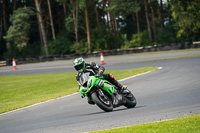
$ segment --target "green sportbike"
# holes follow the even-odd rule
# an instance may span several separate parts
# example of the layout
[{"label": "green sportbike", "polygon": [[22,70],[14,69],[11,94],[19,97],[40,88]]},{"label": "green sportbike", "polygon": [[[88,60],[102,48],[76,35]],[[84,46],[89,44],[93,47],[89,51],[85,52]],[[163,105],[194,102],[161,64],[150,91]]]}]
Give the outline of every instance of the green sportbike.
[{"label": "green sportbike", "polygon": [[82,97],[83,98],[86,96],[91,98],[91,99],[98,107],[107,112],[109,112],[113,110],[113,108],[118,107],[123,105],[128,108],[132,108],[136,106],[137,102],[135,97],[134,96],[128,89],[122,90],[118,90],[117,87],[112,84],[103,78],[103,76],[99,77],[94,76],[90,76],[89,73],[81,73],[81,75],[78,82],[79,82],[80,86],[80,93],[83,94]]}]

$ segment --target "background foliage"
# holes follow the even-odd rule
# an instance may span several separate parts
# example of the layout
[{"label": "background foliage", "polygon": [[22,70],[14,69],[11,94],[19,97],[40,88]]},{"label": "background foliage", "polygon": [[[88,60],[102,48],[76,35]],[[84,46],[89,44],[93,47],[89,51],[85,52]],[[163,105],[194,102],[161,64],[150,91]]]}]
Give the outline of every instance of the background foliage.
[{"label": "background foliage", "polygon": [[[48,48],[50,55],[61,55],[79,53],[83,53],[106,50],[125,48],[132,48],[144,46],[162,45],[170,45],[170,43],[199,41],[200,27],[200,1],[194,0],[169,0],[165,1],[161,0],[11,0],[0,0],[0,60],[11,58],[27,58],[45,56],[46,48]],[[45,35],[47,39],[47,47],[43,47],[45,46],[44,37],[40,27],[43,23]],[[39,22],[37,14],[39,14],[44,21]],[[36,8],[37,3],[41,9],[40,13]],[[146,2],[147,9],[145,13],[145,3]],[[146,24],[149,19],[150,25]],[[149,40],[150,34],[152,41]],[[50,14],[51,11],[52,17]]]}]

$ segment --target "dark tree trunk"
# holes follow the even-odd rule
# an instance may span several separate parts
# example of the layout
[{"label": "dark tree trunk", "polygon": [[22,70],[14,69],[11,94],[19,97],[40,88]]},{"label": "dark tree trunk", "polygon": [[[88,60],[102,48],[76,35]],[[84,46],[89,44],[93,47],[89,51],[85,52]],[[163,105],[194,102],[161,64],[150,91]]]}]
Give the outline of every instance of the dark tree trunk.
[{"label": "dark tree trunk", "polygon": [[138,12],[134,13],[136,14],[136,18],[137,28],[137,33],[140,33],[140,26],[139,19]]},{"label": "dark tree trunk", "polygon": [[72,14],[74,22],[74,28],[75,38],[76,42],[79,42],[78,37],[78,6],[79,0],[76,0],[75,6],[76,4],[75,8],[74,5],[73,0],[70,0],[70,4],[72,4],[73,5],[72,10]]},{"label": "dark tree trunk", "polygon": [[8,28],[8,2],[10,1],[6,0],[3,0],[3,20],[4,30],[7,34]]},{"label": "dark tree trunk", "polygon": [[67,9],[66,6],[66,2],[63,2],[63,4],[64,16],[66,16]]},{"label": "dark tree trunk", "polygon": [[49,15],[51,26],[52,32],[52,36],[54,40],[56,39],[55,35],[54,24],[53,22],[51,9],[50,0],[47,0],[48,3]]},{"label": "dark tree trunk", "polygon": [[3,23],[3,16],[2,11],[3,7],[2,9],[2,3],[0,3],[0,26],[1,24],[0,29],[0,42],[1,42],[3,31],[3,25],[2,27]]},{"label": "dark tree trunk", "polygon": [[116,32],[118,29],[118,25],[115,15],[113,15],[114,27]]},{"label": "dark tree trunk", "polygon": [[85,6],[85,16],[86,24],[87,34],[88,48],[88,52],[91,53],[91,42],[90,38],[91,40],[90,35],[90,31],[89,18],[87,6],[87,0],[85,0],[85,4],[84,2]]},{"label": "dark tree trunk", "polygon": [[99,27],[99,14],[96,6],[96,2],[97,1],[93,0],[93,4],[96,16],[97,27],[98,25]]},{"label": "dark tree trunk", "polygon": [[157,42],[157,35],[156,30],[155,17],[154,9],[155,5],[154,7],[152,2],[151,10],[152,20],[153,30],[153,34],[154,42]]},{"label": "dark tree trunk", "polygon": [[158,16],[159,20],[159,24],[162,29],[164,26],[164,24],[162,16],[162,0],[161,1],[160,5],[159,3],[159,0],[155,0],[157,1],[154,1],[156,5],[157,6],[153,8],[157,9]]},{"label": "dark tree trunk", "polygon": [[78,33],[78,13],[79,7],[78,9],[79,5],[78,7],[79,1],[80,0],[76,0],[76,8],[75,21],[75,30],[76,42],[79,42]]},{"label": "dark tree trunk", "polygon": [[[103,1],[103,14],[104,18],[103,16],[104,23],[105,25],[109,25],[108,24],[106,20],[108,20],[108,16],[106,12],[104,10],[106,8],[106,4],[105,1]],[[105,17],[106,17],[106,18],[105,19]]]},{"label": "dark tree trunk", "polygon": [[114,24],[113,17],[112,13],[109,13],[110,17],[110,27],[111,31],[114,31]]},{"label": "dark tree trunk", "polygon": [[59,31],[62,31],[64,26],[62,17],[62,13],[61,15],[59,8],[60,10],[60,7],[57,3],[56,7],[57,17],[57,19],[56,19]]},{"label": "dark tree trunk", "polygon": [[17,9],[17,0],[13,0],[13,11]]},{"label": "dark tree trunk", "polygon": [[44,45],[46,56],[50,55],[49,54],[48,46],[47,39],[44,27],[43,20],[41,13],[40,3],[39,0],[35,0],[35,4],[37,13],[38,21],[41,31],[42,38]]},{"label": "dark tree trunk", "polygon": [[148,10],[148,1],[146,0],[144,0],[145,12],[147,25],[148,35],[150,43],[152,43],[152,40],[151,29],[149,17]]},{"label": "dark tree trunk", "polygon": [[162,0],[160,0],[159,13],[160,11],[159,15],[160,14],[161,23],[161,27],[164,28],[164,24],[163,15],[163,7]]}]

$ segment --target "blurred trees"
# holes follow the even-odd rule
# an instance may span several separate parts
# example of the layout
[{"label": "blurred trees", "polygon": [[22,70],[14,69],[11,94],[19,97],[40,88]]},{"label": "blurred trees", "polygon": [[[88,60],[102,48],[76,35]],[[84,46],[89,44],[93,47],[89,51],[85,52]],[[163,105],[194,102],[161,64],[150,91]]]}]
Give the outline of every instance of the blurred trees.
[{"label": "blurred trees", "polygon": [[34,57],[53,55],[61,55],[75,53],[81,53],[122,48],[129,48],[153,45],[167,45],[174,42],[195,41],[199,40],[200,26],[200,2],[196,0],[169,0],[165,1],[161,0],[0,0],[0,59],[12,58],[15,57],[19,58]]},{"label": "blurred trees", "polygon": [[14,47],[16,47],[20,52],[25,46],[26,48],[27,43],[29,39],[30,23],[30,17],[34,15],[34,12],[32,10],[25,8],[18,8],[18,9],[14,11],[12,15],[10,17],[11,26],[9,28],[5,37],[4,35],[4,39],[6,39],[7,43],[7,48],[10,49]]},{"label": "blurred trees", "polygon": [[200,18],[199,20],[200,12],[200,1],[196,0],[187,0],[181,1],[171,0],[170,2],[172,14],[173,18],[176,23],[175,25],[178,30],[177,37],[184,37],[189,41],[195,40],[200,38],[197,36],[196,35],[200,33]]}]

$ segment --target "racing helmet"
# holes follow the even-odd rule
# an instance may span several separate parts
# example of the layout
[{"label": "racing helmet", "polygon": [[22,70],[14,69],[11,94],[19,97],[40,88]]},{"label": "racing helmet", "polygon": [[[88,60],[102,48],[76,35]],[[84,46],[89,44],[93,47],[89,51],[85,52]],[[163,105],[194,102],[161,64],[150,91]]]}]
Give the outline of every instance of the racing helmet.
[{"label": "racing helmet", "polygon": [[85,61],[81,56],[80,58],[76,58],[74,61],[73,65],[77,72],[78,71],[83,72],[85,68]]}]

